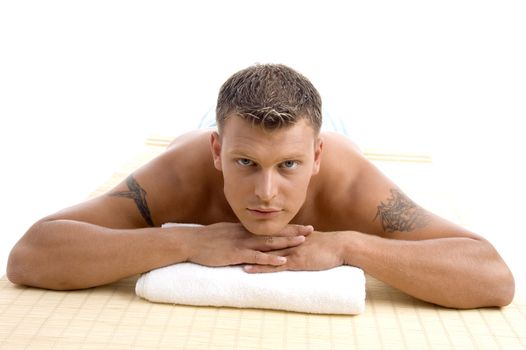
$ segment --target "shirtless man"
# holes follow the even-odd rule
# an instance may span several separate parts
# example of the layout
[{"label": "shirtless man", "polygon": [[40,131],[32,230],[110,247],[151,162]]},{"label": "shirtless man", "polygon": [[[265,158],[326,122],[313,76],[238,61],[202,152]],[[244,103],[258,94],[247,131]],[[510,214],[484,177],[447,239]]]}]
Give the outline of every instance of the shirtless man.
[{"label": "shirtless man", "polygon": [[[483,238],[435,215],[418,206],[366,159],[349,139],[336,133],[321,133],[321,98],[312,84],[302,75],[283,65],[256,65],[234,74],[221,88],[216,108],[218,130],[200,130],[178,137],[165,152],[135,172],[110,192],[44,218],[33,225],[14,247],[8,260],[7,277],[14,283],[59,290],[85,288],[110,283],[122,278],[172,264],[186,261],[209,266],[243,265],[247,274],[287,270],[322,270],[345,264],[358,267],[376,278],[417,298],[448,307],[465,308],[508,305],[514,296],[514,279],[508,267],[491,244]],[[160,228],[165,222],[196,223],[205,226]]]}]

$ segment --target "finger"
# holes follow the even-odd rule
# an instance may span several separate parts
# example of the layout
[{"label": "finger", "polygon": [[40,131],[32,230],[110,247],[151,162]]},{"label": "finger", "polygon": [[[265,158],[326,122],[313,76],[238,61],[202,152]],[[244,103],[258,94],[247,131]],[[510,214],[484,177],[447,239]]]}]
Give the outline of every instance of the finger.
[{"label": "finger", "polygon": [[247,265],[243,267],[243,270],[248,273],[267,273],[283,271],[287,270],[287,268],[285,265],[274,267],[275,266],[255,265]]},{"label": "finger", "polygon": [[287,225],[286,227],[279,232],[276,236],[298,236],[302,235],[304,236],[309,234],[313,232],[314,228],[310,225]]},{"label": "finger", "polygon": [[248,251],[245,259],[245,263],[253,264],[258,265],[266,265],[279,266],[285,264],[287,260],[285,257],[272,254],[267,254],[260,251],[253,250]]},{"label": "finger", "polygon": [[288,262],[290,260],[290,256],[294,251],[293,252],[294,247],[289,248],[281,249],[265,252],[267,253],[279,256],[286,257]]},{"label": "finger", "polygon": [[251,248],[255,250],[265,251],[284,249],[289,247],[293,247],[302,244],[306,240],[305,236],[301,236],[281,237],[267,236],[269,237],[259,237],[258,241]]}]

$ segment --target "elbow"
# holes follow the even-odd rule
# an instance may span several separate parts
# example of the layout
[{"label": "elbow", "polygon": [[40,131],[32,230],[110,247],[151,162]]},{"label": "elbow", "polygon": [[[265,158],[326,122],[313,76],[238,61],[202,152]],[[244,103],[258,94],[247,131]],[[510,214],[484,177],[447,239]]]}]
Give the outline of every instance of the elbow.
[{"label": "elbow", "polygon": [[30,260],[13,250],[9,256],[6,271],[6,276],[9,281],[14,284],[26,286],[60,291],[69,290],[80,289],[80,287],[76,285],[71,281],[60,279],[57,274],[47,272],[37,263]]},{"label": "elbow", "polygon": [[506,307],[513,302],[515,291],[515,283],[512,275],[510,275],[497,281],[499,282],[493,281],[482,291],[473,296],[464,304],[453,306],[462,309],[467,309],[489,307]]},{"label": "elbow", "polygon": [[60,274],[56,273],[57,271],[49,266],[49,257],[42,253],[37,247],[33,247],[25,242],[20,241],[14,246],[9,255],[6,270],[6,276],[9,281],[14,284],[47,289],[58,290],[63,290],[76,289],[74,285],[67,281],[59,279]]},{"label": "elbow", "polygon": [[70,281],[57,279],[56,273],[51,276],[37,263],[26,257],[26,256],[15,249],[13,249],[8,259],[8,263],[6,269],[6,276],[9,281],[14,284],[32,287],[54,290],[69,290],[78,289],[80,288]]},{"label": "elbow", "polygon": [[483,278],[482,275],[478,285],[479,287],[479,305],[476,307],[504,307],[512,303],[515,293],[515,280],[511,271],[504,261],[499,257],[485,269],[485,274]]},{"label": "elbow", "polygon": [[433,300],[429,302],[448,308],[459,309],[471,309],[493,307],[505,307],[513,302],[515,291],[515,282],[512,273],[506,273],[496,278],[482,278],[470,281],[470,284],[461,289],[457,289],[456,293],[453,289],[451,294],[447,293],[443,294],[441,300]]},{"label": "elbow", "polygon": [[498,253],[495,248],[492,247],[491,252],[493,253],[491,261],[486,270],[487,286],[488,306],[499,307],[504,307],[512,303],[515,293],[515,280],[512,272],[504,260]]},{"label": "elbow", "polygon": [[39,240],[34,238],[39,236],[38,232],[38,223],[32,226],[18,242],[14,246],[9,253],[6,269],[6,276],[8,280],[14,284],[29,286],[35,286],[35,279],[44,265],[39,258],[40,254],[37,242]]},{"label": "elbow", "polygon": [[78,274],[74,271],[69,270],[67,265],[62,262],[53,262],[49,255],[40,253],[38,248],[34,248],[19,244],[13,248],[9,256],[6,271],[6,276],[9,281],[14,284],[45,289],[60,291],[76,290],[88,288],[98,285],[94,283],[89,283],[78,278]]},{"label": "elbow", "polygon": [[478,283],[474,283],[478,286],[479,305],[476,307],[504,307],[512,303],[515,293],[515,280],[512,272],[504,260],[497,251],[488,241],[481,239],[480,244],[481,250],[479,264],[477,264],[478,278]]},{"label": "elbow", "polygon": [[30,248],[26,247],[20,241],[12,250],[9,255],[6,270],[6,276],[8,280],[14,284],[35,287],[41,287],[46,288],[46,286],[42,286],[39,275],[41,273],[42,265],[35,262],[35,255]]},{"label": "elbow", "polygon": [[478,255],[477,264],[470,264],[468,269],[456,277],[459,288],[452,288],[443,306],[448,307],[462,309],[468,309],[488,307],[504,307],[512,303],[515,295],[515,280],[513,274],[506,263],[494,248],[487,241],[482,241]]},{"label": "elbow", "polygon": [[8,280],[14,284],[23,285],[29,285],[26,272],[23,271],[28,270],[24,268],[24,259],[22,256],[23,254],[19,251],[23,248],[20,248],[17,244],[12,250],[9,255],[6,270],[6,276]]},{"label": "elbow", "polygon": [[492,302],[490,306],[503,307],[509,305],[513,301],[515,293],[515,281],[513,275],[510,270],[506,266],[506,270],[501,278],[497,279],[498,281],[495,286],[492,297]]}]

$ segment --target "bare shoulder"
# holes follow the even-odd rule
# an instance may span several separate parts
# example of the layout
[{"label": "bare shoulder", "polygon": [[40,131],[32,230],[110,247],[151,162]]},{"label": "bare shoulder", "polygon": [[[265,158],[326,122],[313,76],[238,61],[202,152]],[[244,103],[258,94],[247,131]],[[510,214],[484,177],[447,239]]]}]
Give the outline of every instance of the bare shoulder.
[{"label": "bare shoulder", "polygon": [[211,188],[220,187],[216,183],[220,177],[213,166],[211,154],[209,147],[210,130],[199,130],[182,135],[174,140],[164,152],[127,176],[121,183],[107,193],[83,203],[63,210],[45,219],[67,219],[83,221],[107,227],[132,228],[151,226],[158,226],[165,222],[174,221],[183,222],[200,219],[194,217],[196,212],[204,212],[202,206],[210,192]]},{"label": "bare shoulder", "polygon": [[156,224],[161,224],[170,221],[186,222],[190,220],[196,222],[200,219],[194,216],[196,212],[206,212],[203,203],[209,203],[208,198],[217,188],[221,188],[220,182],[221,178],[220,174],[213,166],[209,140],[212,131],[200,129],[179,136],[168,146],[165,152],[132,174],[135,179],[148,195],[148,201],[152,214],[152,221]]},{"label": "bare shoulder", "polygon": [[348,137],[336,132],[328,131],[323,131],[320,135],[323,139],[325,144],[335,145],[343,149],[350,148],[346,151],[354,151],[361,154],[361,151],[358,145],[352,140]]},{"label": "bare shoulder", "polygon": [[324,183],[327,183],[326,179],[331,179],[339,178],[337,185],[347,187],[354,183],[355,179],[366,160],[357,144],[347,137],[338,133],[330,132],[323,132],[321,135],[323,143],[322,165],[320,171],[320,177]]},{"label": "bare shoulder", "polygon": [[363,217],[369,215],[359,208],[356,195],[360,190],[360,179],[364,173],[363,169],[367,167],[367,162],[357,144],[346,136],[332,132],[324,132],[320,135],[323,141],[323,147],[320,170],[318,174],[312,178],[310,187],[313,197],[306,203],[316,203],[315,215],[316,219],[316,227],[322,231],[345,230],[364,231]]},{"label": "bare shoulder", "polygon": [[193,147],[208,148],[210,136],[215,129],[198,129],[190,131],[179,136],[173,139],[166,149],[168,152],[172,150],[182,149],[186,147]]},{"label": "bare shoulder", "polygon": [[344,136],[332,133],[323,133],[324,146],[320,176],[317,182],[321,192],[322,202],[327,204],[332,210],[330,214],[332,229],[349,229],[395,239],[423,239],[443,237],[462,236],[476,237],[475,235],[457,225],[435,215],[416,203],[398,186],[365,157],[355,143]]}]

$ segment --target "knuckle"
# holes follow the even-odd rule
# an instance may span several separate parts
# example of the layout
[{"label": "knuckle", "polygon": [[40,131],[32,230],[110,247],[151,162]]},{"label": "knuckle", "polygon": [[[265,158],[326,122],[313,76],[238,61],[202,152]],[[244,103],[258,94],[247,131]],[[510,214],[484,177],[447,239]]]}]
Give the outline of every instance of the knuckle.
[{"label": "knuckle", "polygon": [[275,237],[269,236],[265,238],[265,243],[266,245],[271,246],[274,242],[274,238]]},{"label": "knuckle", "polygon": [[262,253],[258,251],[255,251],[254,256],[254,262],[257,264],[259,264],[261,260],[262,256]]}]

